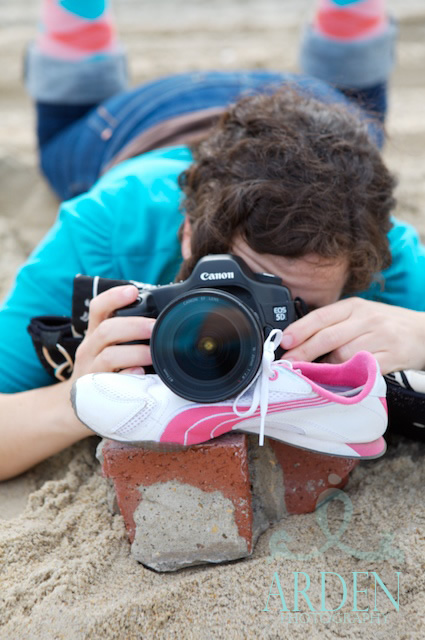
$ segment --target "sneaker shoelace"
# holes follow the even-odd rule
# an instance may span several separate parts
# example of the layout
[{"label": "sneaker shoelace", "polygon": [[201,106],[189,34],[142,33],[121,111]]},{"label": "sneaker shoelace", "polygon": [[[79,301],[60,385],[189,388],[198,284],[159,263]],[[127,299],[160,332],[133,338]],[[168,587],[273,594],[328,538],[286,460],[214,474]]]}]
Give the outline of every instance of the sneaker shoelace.
[{"label": "sneaker shoelace", "polygon": [[[273,329],[268,336],[264,343],[262,361],[258,371],[251,382],[235,399],[232,407],[235,414],[239,417],[251,417],[260,405],[260,421],[259,444],[262,447],[264,443],[265,419],[268,411],[269,379],[275,373],[272,366],[274,359],[274,354],[280,343],[282,332],[280,329]],[[251,405],[247,410],[239,410],[237,404],[246,393],[250,390],[253,385],[254,388]],[[280,363],[284,362],[288,367],[292,369],[292,365],[289,361],[279,360]]]}]

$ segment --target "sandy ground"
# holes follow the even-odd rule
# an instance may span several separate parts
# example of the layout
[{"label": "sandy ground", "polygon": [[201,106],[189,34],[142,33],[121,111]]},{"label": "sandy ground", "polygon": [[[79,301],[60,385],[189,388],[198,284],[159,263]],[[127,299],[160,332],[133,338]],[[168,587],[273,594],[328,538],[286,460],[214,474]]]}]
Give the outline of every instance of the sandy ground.
[{"label": "sandy ground", "polygon": [[[17,479],[0,484],[0,639],[171,638],[392,638],[425,639],[425,611],[424,446],[401,440],[392,442],[384,459],[361,464],[353,474],[346,492],[354,509],[349,522],[342,502],[332,502],[328,511],[330,532],[337,532],[346,521],[347,527],[326,551],[318,552],[327,540],[314,515],[291,516],[262,536],[251,559],[218,567],[203,567],[166,575],[155,574],[136,563],[130,555],[121,516],[112,516],[107,509],[107,490],[94,457],[95,438],[60,453]],[[115,1],[119,29],[130,54],[134,83],[164,73],[189,69],[253,67],[295,70],[300,26],[312,9],[309,0],[199,0]],[[38,4],[28,0],[0,0],[0,8],[0,224],[0,293],[7,291],[15,270],[53,221],[58,204],[37,172],[31,105],[22,88],[21,70],[24,47],[33,34]],[[422,0],[392,0],[388,4],[400,22],[398,60],[391,92],[386,160],[399,177],[399,215],[415,223],[425,238],[425,7]],[[279,617],[280,598],[272,595],[268,613],[264,610],[274,572],[278,574],[289,610],[293,605],[293,572],[305,572],[311,578],[310,599],[320,609],[319,571],[337,571],[347,583],[348,593],[342,612],[353,610],[352,571],[376,571],[393,595],[397,592],[396,572],[400,572],[400,610],[379,590],[377,609],[387,615],[385,624],[348,614],[342,622],[289,620]],[[297,556],[272,558],[274,536],[287,534],[287,547]],[[359,608],[374,607],[373,590],[359,594]],[[364,575],[357,589],[373,588],[373,582]],[[336,608],[340,602],[327,589],[328,604]],[[382,541],[392,538],[389,549],[381,549]],[[337,592],[338,578],[328,580]]]}]

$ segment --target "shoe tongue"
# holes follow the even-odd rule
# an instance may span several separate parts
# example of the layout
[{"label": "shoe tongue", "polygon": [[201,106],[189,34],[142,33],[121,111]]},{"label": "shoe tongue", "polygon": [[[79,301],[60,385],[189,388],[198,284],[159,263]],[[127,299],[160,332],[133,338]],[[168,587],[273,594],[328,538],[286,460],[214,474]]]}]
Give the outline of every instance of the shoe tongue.
[{"label": "shoe tongue", "polygon": [[280,365],[276,365],[279,367],[280,376],[284,376],[288,380],[288,384],[285,390],[289,392],[304,394],[305,393],[312,393],[312,387],[305,378],[303,378],[296,374],[299,370],[287,368],[284,364]]}]

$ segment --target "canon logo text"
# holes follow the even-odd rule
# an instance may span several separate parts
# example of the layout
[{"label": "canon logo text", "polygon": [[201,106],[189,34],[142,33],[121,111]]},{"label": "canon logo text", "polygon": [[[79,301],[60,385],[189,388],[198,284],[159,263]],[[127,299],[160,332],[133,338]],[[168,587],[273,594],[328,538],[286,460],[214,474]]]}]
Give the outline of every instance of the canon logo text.
[{"label": "canon logo text", "polygon": [[234,272],[227,272],[215,273],[203,272],[200,274],[200,278],[202,281],[213,280],[221,280],[234,279]]}]

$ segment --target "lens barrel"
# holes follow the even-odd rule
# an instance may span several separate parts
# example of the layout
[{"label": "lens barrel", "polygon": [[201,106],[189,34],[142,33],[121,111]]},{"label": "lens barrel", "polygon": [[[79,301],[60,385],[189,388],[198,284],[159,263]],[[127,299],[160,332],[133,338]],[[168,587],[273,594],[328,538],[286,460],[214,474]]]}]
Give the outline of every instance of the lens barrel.
[{"label": "lens barrel", "polygon": [[254,377],[260,365],[263,349],[263,332],[254,312],[236,297],[226,292],[209,289],[198,289],[181,295],[164,308],[159,315],[155,324],[150,343],[154,369],[163,381],[173,392],[186,399],[202,403],[215,402],[229,398],[244,389]]}]

